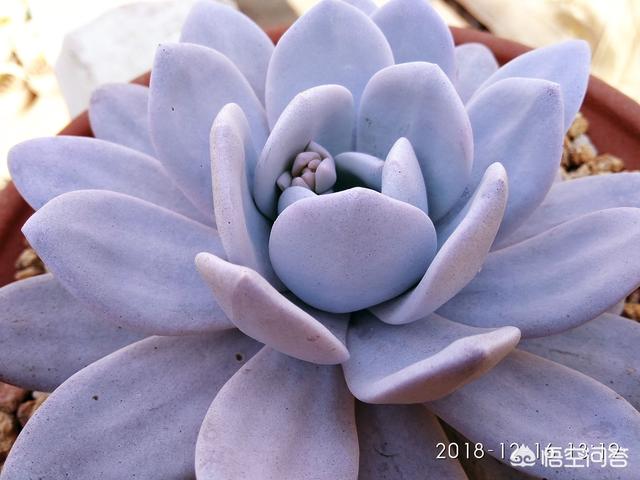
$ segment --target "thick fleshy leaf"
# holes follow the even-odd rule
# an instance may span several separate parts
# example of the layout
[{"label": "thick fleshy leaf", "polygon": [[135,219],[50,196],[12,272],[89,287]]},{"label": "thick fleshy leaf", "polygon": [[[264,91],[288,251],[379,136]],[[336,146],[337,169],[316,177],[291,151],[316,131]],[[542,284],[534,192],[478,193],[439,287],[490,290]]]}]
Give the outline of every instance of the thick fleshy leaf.
[{"label": "thick fleshy leaf", "polygon": [[205,280],[211,288],[218,303],[228,318],[245,334],[283,353],[299,359],[318,364],[338,364],[348,359],[349,355],[344,344],[345,340],[348,317],[334,315],[312,309],[307,311],[294,303],[281,294],[256,272],[246,267],[232,264],[210,254],[202,253],[196,257],[196,266]]},{"label": "thick fleshy leaf", "polygon": [[106,141],[83,137],[58,136],[28,140],[12,148],[9,154],[9,165],[12,178],[21,194],[34,209],[38,209],[54,197],[70,191],[90,189],[108,190],[133,196],[175,211],[181,214],[205,223],[213,224],[212,214],[206,216],[187,200],[158,161],[144,153]]},{"label": "thick fleshy leaf", "polygon": [[107,84],[101,86],[94,91],[91,97],[89,109],[89,118],[94,137],[129,147],[153,156],[155,152],[150,139],[148,116],[148,108],[149,88],[144,86],[135,84]]},{"label": "thick fleshy leaf", "polygon": [[300,200],[306,198],[314,197],[318,195],[311,190],[307,188],[299,186],[292,186],[285,189],[278,200],[278,215],[282,213],[287,207]]},{"label": "thick fleshy leaf", "polygon": [[365,14],[370,15],[375,12],[378,8],[376,4],[373,0],[342,0],[342,1],[351,5],[359,9],[365,13]]},{"label": "thick fleshy leaf", "polygon": [[385,37],[375,24],[360,10],[339,0],[323,0],[294,23],[280,39],[274,51],[268,68],[266,88],[266,108],[270,126],[274,125],[286,106],[297,94],[314,86],[329,84],[337,84],[345,86],[352,94],[357,106],[366,83],[375,72],[394,63],[392,51]]},{"label": "thick fleshy leaf", "polygon": [[582,324],[596,317],[611,307],[640,284],[640,253],[636,247],[640,239],[640,208],[616,208],[592,213],[567,222],[529,240],[489,254],[480,272],[460,293],[441,308],[438,312],[453,320],[480,327],[494,327],[504,325],[513,325],[521,329],[524,338],[545,336],[564,331]]},{"label": "thick fleshy leaf", "polygon": [[202,45],[219,51],[231,60],[246,78],[260,100],[264,102],[264,90],[267,68],[274,48],[272,42],[262,29],[247,16],[235,9],[216,1],[206,0],[200,0],[192,8],[183,25],[181,34],[180,41]]},{"label": "thick fleshy leaf", "polygon": [[358,150],[384,159],[393,145],[400,137],[407,137],[415,150],[425,180],[431,217],[437,219],[444,215],[459,197],[468,182],[473,158],[473,138],[468,116],[455,89],[446,76],[437,65],[421,62],[413,62],[389,67],[376,74],[366,86],[357,120],[357,140]]},{"label": "thick fleshy leaf", "polygon": [[211,165],[214,207],[220,239],[230,262],[246,266],[258,272],[274,285],[281,285],[272,269],[269,258],[268,245],[271,224],[258,210],[253,200],[250,188],[252,184],[257,155],[251,141],[248,123],[240,107],[235,104],[229,104],[222,109],[214,122],[211,132]]},{"label": "thick fleshy leaf", "polygon": [[269,246],[270,256],[274,269],[284,284],[303,301],[321,310],[337,313],[356,311],[390,299],[406,290],[424,274],[435,252],[436,244],[435,230],[429,218],[421,210],[368,189],[354,188],[340,192],[301,200],[285,209],[273,225]]},{"label": "thick fleshy leaf", "polygon": [[640,409],[640,349],[640,324],[632,320],[607,313],[581,326],[558,335],[526,340],[519,346],[523,349],[562,364],[586,374],[611,388],[621,395],[637,409]]},{"label": "thick fleshy leaf", "polygon": [[[461,224],[464,222],[468,224],[472,218],[475,222],[484,220],[483,215],[487,215],[487,227],[497,230],[490,235],[494,238],[502,221],[509,194],[509,178],[505,168],[501,163],[497,162],[490,165],[485,171],[475,191],[465,190],[459,201],[437,225],[437,231],[440,248],[444,246],[449,238],[457,231],[462,228]],[[485,237],[484,242],[488,242],[490,248],[492,241]],[[477,215],[469,216],[474,210]]]},{"label": "thick fleshy leaf", "polygon": [[560,164],[563,140],[562,119],[562,97],[558,85],[543,80],[519,78],[509,78],[484,89],[466,105],[473,130],[474,160],[470,186],[474,188],[480,181],[487,167],[494,162],[501,162],[507,170],[511,191],[498,239],[502,238],[517,228],[540,204],[552,185]]},{"label": "thick fleshy leaf", "polygon": [[402,137],[392,147],[383,165],[381,177],[381,193],[414,206],[428,214],[428,204],[426,188],[418,160],[411,144],[406,138]]},{"label": "thick fleshy leaf", "polygon": [[482,266],[500,225],[508,197],[508,185],[506,172],[500,163],[490,166],[467,208],[460,213],[453,232],[444,232],[444,240],[440,240],[441,247],[417,286],[408,292],[385,303],[370,309],[374,315],[386,323],[395,324],[409,323],[420,319],[433,312],[452,298],[475,277]]},{"label": "thick fleshy leaf", "polygon": [[196,472],[199,480],[235,479],[246,478],[270,480],[290,479],[305,480],[356,480],[358,471],[358,444],[354,414],[354,402],[345,385],[339,367],[319,366],[297,360],[265,347],[230,379],[220,391],[209,408],[199,434],[196,450]]},{"label": "thick fleshy leaf", "polygon": [[15,445],[3,469],[2,479],[50,478],[99,479],[149,478],[176,479],[194,478],[194,454],[198,431],[211,400],[231,375],[258,350],[260,345],[237,331],[181,337],[152,337],[124,348],[78,372],[54,392],[31,419]]},{"label": "thick fleshy leaf", "polygon": [[494,249],[503,248],[517,243],[532,237],[563,223],[588,213],[609,208],[624,207],[640,207],[640,173],[630,172],[624,172],[613,175],[606,175],[590,176],[574,180],[554,183],[549,192],[542,203],[520,227],[513,233],[494,245]]},{"label": "thick fleshy leaf", "polygon": [[116,323],[105,321],[65,291],[50,273],[9,284],[0,290],[0,375],[2,381],[30,389],[51,392],[73,374],[91,363],[128,344],[143,338],[141,334],[128,331]]},{"label": "thick fleshy leaf", "polygon": [[370,155],[359,152],[343,152],[335,157],[335,161],[338,175],[338,184],[340,187],[349,188],[357,186],[364,186],[379,191],[381,190],[382,176],[382,171],[384,164],[384,160],[378,158]]},{"label": "thick fleshy leaf", "polygon": [[409,62],[422,61],[437,64],[447,76],[454,79],[456,70],[455,66],[454,43],[450,29],[429,2],[424,0],[391,0],[376,11],[371,17],[382,31],[390,44],[396,64]]},{"label": "thick fleshy leaf", "polygon": [[362,312],[350,325],[347,336],[347,343],[351,356],[343,365],[344,374],[349,388],[356,398],[366,403],[383,404],[402,404],[419,403],[440,398],[486,373],[514,349],[520,338],[519,329],[512,327],[504,327],[493,330],[470,327],[454,322],[435,314],[429,316],[408,325],[393,326],[380,322],[371,314]]},{"label": "thick fleshy leaf", "polygon": [[[579,478],[587,480],[618,479],[633,480],[640,466],[639,454],[640,450],[640,413],[613,391],[585,375],[553,362],[522,351],[515,351],[486,375],[442,399],[425,406],[474,442],[480,442],[488,453],[500,457],[502,443],[505,447],[507,459],[514,450],[509,445],[513,443],[526,445],[533,450],[539,445],[542,451],[548,444],[563,449],[582,444],[595,447],[615,443],[628,450],[628,466],[624,468],[604,468],[597,464],[588,468],[580,468]],[[576,478],[576,469],[545,467],[538,458],[533,465],[521,469],[526,472],[545,478],[567,480]],[[483,412],[474,415],[469,412]]]},{"label": "thick fleshy leaf", "polygon": [[132,197],[111,192],[90,190],[67,193],[53,199],[32,216],[23,227],[23,231],[31,244],[64,288],[95,311],[130,328],[154,334],[173,335],[228,328],[232,326],[215,302],[193,264],[193,259],[200,251],[211,251],[224,256],[222,246],[215,230],[169,211]]},{"label": "thick fleshy leaf", "polygon": [[279,189],[276,184],[278,177],[290,168],[296,155],[304,151],[311,141],[320,145],[330,153],[334,154],[351,149],[352,143],[352,133],[354,121],[353,97],[347,89],[338,85],[322,85],[299,93],[286,107],[273,129],[262,152],[256,167],[254,189],[255,202],[261,211],[270,218],[275,218],[277,206],[277,193]]},{"label": "thick fleshy leaf", "polygon": [[182,43],[178,44],[164,44],[158,47],[153,67],[150,85],[149,114],[151,137],[159,159],[188,197],[204,212],[213,212],[211,186],[209,136],[213,120],[223,106],[229,103],[238,103],[247,117],[256,151],[261,150],[268,133],[264,110],[250,85],[237,68],[229,59],[217,51],[195,44]]},{"label": "thick fleshy leaf", "polygon": [[589,78],[590,62],[590,49],[588,43],[583,40],[570,40],[533,50],[517,57],[500,68],[483,83],[477,90],[477,94],[501,80],[513,77],[519,77],[541,79],[559,84],[562,93],[564,117],[563,123],[564,127],[563,133],[568,129],[580,108],[585,95]]},{"label": "thick fleshy leaf", "polygon": [[465,104],[485,80],[498,70],[499,65],[491,50],[484,45],[479,43],[468,43],[455,47],[455,58],[457,69],[457,75],[454,83],[461,98]]},{"label": "thick fleshy leaf", "polygon": [[437,418],[418,405],[372,405],[356,403],[356,415],[360,447],[360,464],[358,480],[369,480],[428,479],[468,480],[458,460],[449,457],[437,458],[440,451],[439,442],[447,446],[449,442]]}]

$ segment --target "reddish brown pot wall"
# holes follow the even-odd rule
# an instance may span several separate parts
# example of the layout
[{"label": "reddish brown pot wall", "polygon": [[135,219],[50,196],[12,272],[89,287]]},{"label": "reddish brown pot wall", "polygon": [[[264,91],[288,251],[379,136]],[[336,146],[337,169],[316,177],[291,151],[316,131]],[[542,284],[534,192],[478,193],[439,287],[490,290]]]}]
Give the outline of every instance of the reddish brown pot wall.
[{"label": "reddish brown pot wall", "polygon": [[[640,105],[592,75],[582,111],[591,124],[589,135],[600,151],[616,155],[624,159],[630,169],[640,169],[640,127]],[[11,182],[0,194],[0,286],[13,281],[15,260],[24,247],[24,240],[19,229],[33,212],[20,196]],[[479,31],[451,27],[456,44],[478,42],[487,45],[494,53],[501,65],[530,49],[526,46]],[[79,116],[60,132],[61,135],[92,136],[86,112]],[[269,32],[270,36],[276,43],[286,29],[278,29]],[[133,81],[148,86],[150,74],[148,73]]]}]

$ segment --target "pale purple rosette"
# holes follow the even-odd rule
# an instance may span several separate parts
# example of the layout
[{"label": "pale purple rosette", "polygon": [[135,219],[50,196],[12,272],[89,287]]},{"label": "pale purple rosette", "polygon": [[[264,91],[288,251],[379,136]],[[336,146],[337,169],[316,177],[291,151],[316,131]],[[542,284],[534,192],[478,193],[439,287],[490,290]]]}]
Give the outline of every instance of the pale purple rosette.
[{"label": "pale purple rosette", "polygon": [[[210,1],[197,2],[184,27],[180,43],[159,45],[149,88],[132,85],[106,85],[94,94],[89,115],[97,139],[62,137],[31,140],[15,147],[10,154],[11,173],[19,191],[37,211],[23,230],[52,273],[15,283],[0,290],[0,379],[36,390],[56,390],[23,430],[2,472],[1,479],[299,479],[467,478],[457,460],[435,460],[435,443],[447,442],[436,415],[498,456],[500,442],[551,445],[616,443],[628,450],[628,468],[582,468],[580,479],[633,478],[640,469],[640,326],[607,312],[640,283],[640,174],[622,174],[555,183],[564,134],[581,105],[588,79],[589,51],[585,42],[571,41],[532,51],[499,68],[489,49],[478,44],[455,47],[450,32],[426,1],[392,0],[378,10],[371,1],[324,0],[290,27],[275,48],[265,34],[243,14]],[[574,470],[546,468],[538,462],[524,471],[548,478],[571,478]]]}]

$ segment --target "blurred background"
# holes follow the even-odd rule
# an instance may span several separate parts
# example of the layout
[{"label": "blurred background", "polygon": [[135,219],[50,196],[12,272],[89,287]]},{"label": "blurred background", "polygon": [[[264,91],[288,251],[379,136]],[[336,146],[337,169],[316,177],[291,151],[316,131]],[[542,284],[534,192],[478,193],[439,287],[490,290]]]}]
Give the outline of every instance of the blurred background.
[{"label": "blurred background", "polygon": [[[91,91],[101,83],[127,81],[150,69],[157,43],[177,39],[180,26],[194,0],[0,0],[0,185],[8,178],[6,155],[11,145],[29,138],[56,134],[72,117],[86,108]],[[586,39],[593,50],[593,73],[638,101],[640,97],[640,0],[431,0],[449,24],[480,29],[533,46],[541,46],[574,37]],[[315,4],[318,0],[219,0],[240,9],[266,29],[287,25]]]}]

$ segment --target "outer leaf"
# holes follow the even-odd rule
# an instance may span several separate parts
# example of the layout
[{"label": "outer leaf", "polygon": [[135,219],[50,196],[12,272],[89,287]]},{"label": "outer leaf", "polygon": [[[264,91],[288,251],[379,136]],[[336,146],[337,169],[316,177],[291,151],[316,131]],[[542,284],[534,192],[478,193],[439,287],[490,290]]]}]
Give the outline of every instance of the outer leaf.
[{"label": "outer leaf", "polygon": [[640,339],[640,325],[636,322],[619,316],[607,313],[581,326],[563,333],[538,339],[531,339],[521,343],[521,348],[579,371],[589,376],[613,389],[633,405],[636,409],[640,409],[640,353],[638,346]]},{"label": "outer leaf", "polygon": [[205,250],[224,254],[215,230],[169,211],[126,195],[92,190],[67,193],[51,201],[32,216],[23,228],[25,235],[60,283],[74,296],[94,310],[130,328],[156,334],[174,335],[228,328],[232,326],[212,298],[205,283],[200,278],[193,264],[193,259],[198,252]]},{"label": "outer leaf", "polygon": [[205,215],[186,199],[159,162],[146,154],[106,141],[83,137],[57,136],[28,140],[13,147],[9,154],[9,165],[12,177],[21,194],[34,209],[38,209],[54,197],[70,191],[89,189],[107,190],[127,194],[169,209],[204,223],[213,224],[212,214]]},{"label": "outer leaf", "polygon": [[591,176],[573,180],[554,183],[549,192],[542,203],[524,223],[514,232],[495,245],[494,250],[518,243],[548,230],[562,223],[592,212],[615,207],[640,207],[640,173],[630,172],[624,172],[614,175],[607,175]]},{"label": "outer leaf", "polygon": [[570,126],[581,105],[585,95],[589,78],[590,62],[590,50],[587,42],[583,40],[569,40],[557,44],[533,50],[517,57],[500,68],[483,83],[477,91],[478,95],[485,89],[503,79],[514,77],[518,77],[542,79],[559,84],[564,102],[564,133]]},{"label": "outer leaf", "polygon": [[[501,452],[500,442],[523,444],[534,450],[536,444],[542,445],[542,449],[550,443],[555,447],[568,448],[570,443],[593,445],[616,443],[623,448],[628,448],[629,464],[627,468],[580,468],[580,479],[634,479],[640,464],[640,436],[640,413],[613,391],[585,375],[550,361],[522,351],[516,351],[483,377],[443,399],[427,404],[427,408],[442,418],[472,441],[482,443],[486,451],[497,457]],[[545,468],[539,460],[533,466],[522,468],[527,472],[541,477],[559,479],[574,479],[576,472],[571,468]],[[482,415],[469,415],[471,411],[482,412]],[[506,454],[513,452],[506,445]]]},{"label": "outer leaf", "polygon": [[442,227],[439,243],[442,245],[422,278],[415,288],[385,303],[371,308],[371,312],[384,322],[392,324],[404,324],[418,320],[435,311],[453,297],[474,278],[482,267],[502,220],[508,196],[507,174],[501,164],[493,164],[488,168],[482,181],[466,209],[461,212],[454,223],[455,229],[450,234],[446,225]]},{"label": "outer leaf", "polygon": [[321,364],[338,364],[348,359],[349,354],[345,346],[348,317],[333,315],[296,305],[275,290],[265,279],[249,268],[231,264],[213,255],[202,253],[196,257],[196,264],[200,272],[211,288],[218,303],[228,317],[241,331],[255,339],[283,353],[305,361]]},{"label": "outer leaf", "polygon": [[463,102],[466,103],[485,80],[498,70],[499,66],[491,50],[484,45],[479,43],[468,43],[455,47],[455,59],[457,67],[457,75],[454,83],[459,94]]},{"label": "outer leaf", "polygon": [[438,66],[422,62],[417,62],[392,66],[381,71],[369,81],[364,92],[357,122],[357,142],[358,150],[384,159],[393,145],[400,137],[406,137],[411,143],[417,155],[426,184],[431,218],[437,219],[443,216],[458,199],[469,180],[473,153],[473,142],[471,128],[465,109],[453,86]]},{"label": "outer leaf", "polygon": [[272,42],[262,29],[247,16],[235,9],[215,1],[207,0],[199,0],[192,8],[183,25],[181,34],[180,41],[202,45],[219,51],[231,60],[246,78],[260,100],[264,103],[264,91],[267,68],[274,48]]},{"label": "outer leaf", "polygon": [[352,94],[345,88],[337,85],[322,85],[297,94],[282,113],[266,143],[256,167],[254,190],[254,197],[257,205],[263,214],[273,219],[276,215],[277,203],[277,190],[276,181],[281,174],[290,168],[296,155],[305,150],[312,140],[334,154],[351,149],[354,118]]},{"label": "outer leaf", "polygon": [[562,121],[563,115],[562,99],[559,86],[543,80],[517,78],[509,78],[484,89],[466,105],[473,130],[474,144],[474,161],[471,179],[471,188],[479,183],[485,170],[491,163],[502,162],[507,171],[511,188],[511,192],[498,238],[506,236],[527,219],[543,200],[553,183],[560,164],[563,139]]},{"label": "outer leaf", "polygon": [[592,213],[561,225],[543,234],[516,245],[491,253],[487,258],[481,271],[460,293],[441,308],[438,312],[453,320],[475,326],[490,327],[513,325],[521,329],[524,338],[545,336],[564,331],[582,324],[604,312],[640,284],[639,255],[635,246],[640,239],[640,208],[618,208]]},{"label": "outer leaf", "polygon": [[396,64],[417,61],[422,61],[437,64],[448,77],[454,78],[456,74],[453,38],[450,29],[429,2],[424,0],[390,0],[373,14],[371,18],[383,32],[392,49]]},{"label": "outer leaf", "polygon": [[196,449],[196,471],[199,480],[252,478],[268,480],[293,479],[308,480],[357,479],[358,470],[358,444],[355,424],[353,400],[345,386],[339,368],[314,365],[291,358],[265,347],[222,388],[211,405],[201,428]]},{"label": "outer leaf", "polygon": [[151,135],[158,157],[183,191],[204,213],[213,211],[209,155],[209,134],[214,119],[222,107],[229,103],[237,103],[247,116],[256,150],[261,149],[267,136],[268,130],[262,105],[241,73],[227,57],[211,49],[196,44],[162,44],[157,51],[153,67],[150,88],[149,112]]},{"label": "outer leaf", "polygon": [[95,137],[135,149],[150,155],[154,155],[155,151],[151,143],[149,132],[148,111],[148,103],[149,91],[148,87],[134,84],[107,84],[101,86],[92,93],[89,109],[90,125]]},{"label": "outer leaf", "polygon": [[400,478],[414,479],[425,478],[456,480],[468,480],[458,460],[449,457],[438,458],[439,448],[438,443],[449,444],[448,440],[436,417],[417,405],[404,406],[396,405],[371,405],[359,403],[356,406],[356,414],[360,444],[360,459],[359,480],[396,480]]},{"label": "outer leaf", "polygon": [[16,282],[0,289],[0,349],[0,377],[3,381],[29,389],[51,392],[73,374],[98,359],[128,344],[141,339],[142,335],[128,331],[115,322],[108,322],[98,316],[64,290],[50,273]]},{"label": "outer leaf", "polygon": [[258,350],[258,344],[236,331],[215,334],[169,338],[153,337],[127,347],[93,364],[76,374],[55,391],[29,422],[17,441],[2,471],[1,479],[54,478],[97,479],[149,478],[182,479],[194,477],[194,452],[198,430],[211,399],[238,367]]},{"label": "outer leaf", "polygon": [[282,212],[274,224],[271,234],[269,247],[273,268],[285,285],[303,301],[321,310],[336,313],[344,313],[366,308],[394,297],[407,289],[422,276],[435,252],[436,242],[435,231],[430,220],[421,210],[368,189],[354,188],[345,191],[299,200]]},{"label": "outer leaf", "polygon": [[391,326],[378,321],[371,314],[363,313],[348,329],[347,344],[352,357],[343,365],[346,380],[353,395],[363,402],[379,404],[398,404],[419,403],[440,398],[486,373],[514,349],[521,337],[518,328],[506,327],[494,330],[472,328],[453,322],[434,314],[412,324],[400,326]]},{"label": "outer leaf", "polygon": [[323,0],[294,23],[280,39],[275,49],[268,68],[266,88],[266,106],[269,123],[272,127],[287,105],[298,93],[315,86],[327,84],[340,84],[349,89],[358,106],[363,89],[370,77],[379,70],[393,64],[393,55],[385,37],[372,21],[360,10],[339,0]]}]

